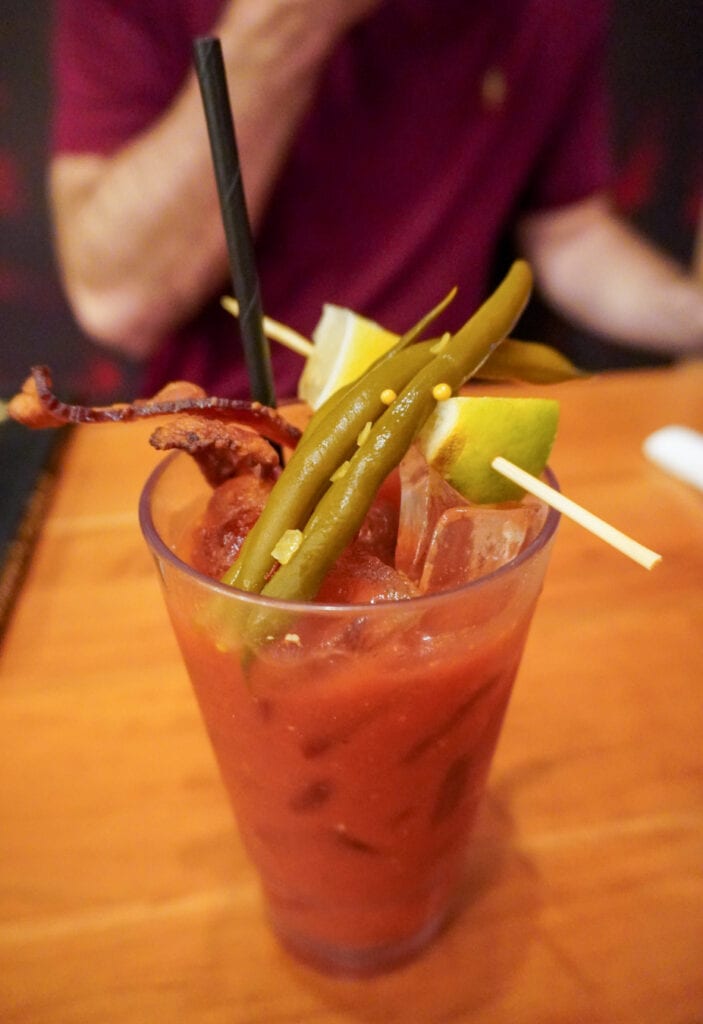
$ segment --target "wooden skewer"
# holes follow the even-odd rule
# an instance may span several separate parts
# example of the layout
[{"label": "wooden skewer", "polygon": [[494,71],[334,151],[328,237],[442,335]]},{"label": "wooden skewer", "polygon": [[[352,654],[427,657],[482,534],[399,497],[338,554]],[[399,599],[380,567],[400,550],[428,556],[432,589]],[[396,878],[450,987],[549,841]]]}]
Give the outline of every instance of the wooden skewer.
[{"label": "wooden skewer", "polygon": [[501,456],[492,459],[491,465],[496,471],[571,519],[645,568],[650,570],[662,560],[662,556],[642,545],[562,494]]},{"label": "wooden skewer", "polygon": [[[313,351],[314,347],[313,343],[289,327],[264,315],[263,320],[263,327],[265,335],[271,340],[277,341],[305,358],[309,358]],[[235,316],[239,316],[239,303],[233,296],[224,296],[220,299],[222,307]]]}]

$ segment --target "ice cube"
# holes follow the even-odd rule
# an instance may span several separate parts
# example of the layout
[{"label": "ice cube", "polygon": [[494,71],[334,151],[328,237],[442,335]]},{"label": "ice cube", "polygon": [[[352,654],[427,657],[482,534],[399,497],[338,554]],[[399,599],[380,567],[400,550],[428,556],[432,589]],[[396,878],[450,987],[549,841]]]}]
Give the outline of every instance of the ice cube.
[{"label": "ice cube", "polygon": [[420,580],[428,549],[438,520],[447,509],[468,507],[468,503],[436,470],[429,466],[417,448],[412,446],[400,464],[401,495],[398,534],[395,557],[395,567],[416,582]]},{"label": "ice cube", "polygon": [[401,600],[418,595],[420,591],[405,574],[388,565],[377,556],[365,549],[362,543],[356,542],[346,549],[328,573],[316,598],[318,603],[346,604],[362,604]]},{"label": "ice cube", "polygon": [[[396,570],[355,542],[346,549],[328,573],[316,598],[316,603],[337,604],[348,606],[338,617],[329,616],[322,619],[313,615],[305,616],[294,626],[300,642],[300,655],[309,657],[313,649],[323,661],[338,658],[346,659],[361,651],[377,650],[399,641],[397,636],[400,625],[407,624],[408,598],[420,595],[417,586]],[[372,613],[368,606],[384,604],[386,613]]]},{"label": "ice cube", "polygon": [[272,481],[252,473],[244,473],[224,481],[213,491],[205,511],[193,534],[188,560],[199,571],[218,580],[235,560],[246,536],[260,515],[268,499],[272,486]]},{"label": "ice cube", "polygon": [[511,507],[490,507],[472,506],[448,509],[438,518],[429,546],[420,581],[420,590],[425,593],[449,589],[494,571],[514,558],[538,532],[544,520],[544,507],[533,502]]}]

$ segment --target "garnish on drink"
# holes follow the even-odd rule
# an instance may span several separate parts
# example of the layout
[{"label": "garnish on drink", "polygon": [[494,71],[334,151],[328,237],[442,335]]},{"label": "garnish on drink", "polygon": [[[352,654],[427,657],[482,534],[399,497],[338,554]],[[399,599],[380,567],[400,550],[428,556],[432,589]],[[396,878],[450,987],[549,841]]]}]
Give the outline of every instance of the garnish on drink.
[{"label": "garnish on drink", "polygon": [[[237,559],[224,570],[223,581],[241,589],[283,599],[312,600],[329,570],[359,529],[379,487],[415,442],[428,460],[465,497],[476,503],[499,503],[536,490],[534,480],[544,469],[556,434],[558,403],[547,399],[452,397],[470,376],[546,383],[580,376],[579,371],[549,346],[505,339],[528,298],[532,279],[527,265],[518,260],[496,292],[454,336],[419,341],[454,297],[454,290],[401,338],[348,310],[325,307],[301,382],[301,391],[316,409],[299,446],[278,480],[270,500],[249,517],[250,530],[238,540]],[[257,403],[209,398],[191,384],[173,384],[153,399],[99,410],[65,406],[51,393],[48,372],[39,368],[10,407],[10,414],[40,427],[78,420],[95,422],[177,413],[186,418],[184,427],[161,428],[151,437],[155,447],[188,449],[213,484],[239,474],[240,466],[259,465],[259,474],[272,480],[277,454],[240,427],[253,427],[275,444],[296,446],[299,434],[276,413]],[[648,568],[660,557],[541,484],[539,495]],[[269,331],[291,345],[290,330],[268,322]],[[213,427],[218,420],[228,421],[227,427]]]}]

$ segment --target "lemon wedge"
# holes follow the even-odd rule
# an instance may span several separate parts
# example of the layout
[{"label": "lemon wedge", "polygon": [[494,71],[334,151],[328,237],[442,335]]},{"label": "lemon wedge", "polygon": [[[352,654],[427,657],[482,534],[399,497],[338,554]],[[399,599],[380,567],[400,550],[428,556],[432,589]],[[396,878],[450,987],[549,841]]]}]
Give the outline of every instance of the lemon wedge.
[{"label": "lemon wedge", "polygon": [[399,337],[374,322],[348,309],[331,304],[324,304],[321,318],[313,333],[314,348],[305,365],[298,387],[298,396],[314,410],[341,387],[354,381],[380,356],[393,346]]},{"label": "lemon wedge", "polygon": [[545,469],[556,435],[559,416],[559,402],[551,399],[518,397],[514,398],[458,396],[440,402],[421,431],[418,441],[427,461],[464,496],[475,503],[496,503],[520,499],[524,493],[521,488],[504,478],[491,467],[493,457],[502,456],[536,477]]}]

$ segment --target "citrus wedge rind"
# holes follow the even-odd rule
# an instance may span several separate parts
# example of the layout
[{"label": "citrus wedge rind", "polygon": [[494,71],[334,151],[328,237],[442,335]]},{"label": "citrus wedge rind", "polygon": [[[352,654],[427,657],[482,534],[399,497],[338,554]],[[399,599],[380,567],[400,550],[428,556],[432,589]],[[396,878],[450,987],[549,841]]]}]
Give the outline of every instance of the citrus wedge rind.
[{"label": "citrus wedge rind", "polygon": [[315,410],[338,389],[353,382],[380,356],[390,349],[399,337],[373,321],[359,315],[348,309],[331,304],[324,304],[321,317],[313,333],[314,350],[307,360],[299,381],[298,396]]},{"label": "citrus wedge rind", "polygon": [[556,435],[559,416],[559,404],[555,399],[457,396],[440,402],[422,429],[418,441],[427,461],[467,499],[480,504],[498,503],[522,499],[524,492],[518,486],[502,477],[491,465],[493,459],[500,455],[537,477],[542,473],[547,463]]}]

